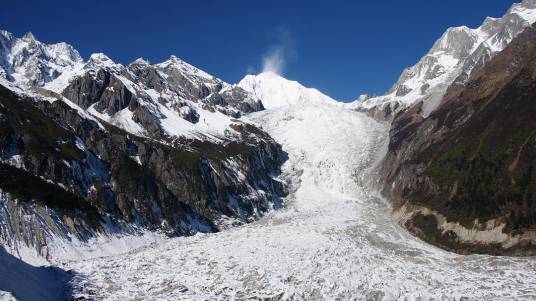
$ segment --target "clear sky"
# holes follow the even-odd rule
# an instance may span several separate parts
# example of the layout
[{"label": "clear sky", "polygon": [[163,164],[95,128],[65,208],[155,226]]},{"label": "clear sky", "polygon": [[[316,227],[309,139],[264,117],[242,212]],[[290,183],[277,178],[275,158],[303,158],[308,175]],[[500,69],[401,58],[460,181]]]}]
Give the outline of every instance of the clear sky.
[{"label": "clear sky", "polygon": [[115,61],[126,65],[138,57],[144,57],[153,63],[165,60],[172,54],[230,83],[238,82],[246,73],[257,73],[263,69],[263,58],[280,58],[268,61],[282,70],[284,76],[320,90],[338,100],[352,100],[360,94],[383,94],[396,80],[404,68],[417,62],[448,27],[462,25],[477,27],[486,16],[501,17],[515,0],[393,0],[374,1],[252,0],[227,0],[182,1],[162,0],[140,1],[24,0],[5,0],[0,11],[0,27],[19,36],[30,30],[40,40],[47,43],[63,41],[70,43],[86,58],[93,52],[103,52]]}]

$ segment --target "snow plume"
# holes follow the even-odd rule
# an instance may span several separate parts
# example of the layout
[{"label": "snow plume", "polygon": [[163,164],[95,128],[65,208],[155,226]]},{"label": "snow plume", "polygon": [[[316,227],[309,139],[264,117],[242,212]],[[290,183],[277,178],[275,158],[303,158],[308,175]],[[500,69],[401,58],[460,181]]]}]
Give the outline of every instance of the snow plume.
[{"label": "snow plume", "polygon": [[263,72],[273,72],[282,76],[285,65],[285,59],[284,52],[282,47],[276,47],[271,49],[268,54],[263,56]]},{"label": "snow plume", "polygon": [[277,74],[282,75],[286,66],[288,62],[296,59],[296,53],[294,45],[294,40],[290,31],[283,27],[279,27],[276,33],[275,38],[276,42],[271,46],[267,52],[262,58],[263,67],[262,68],[262,72],[273,72]]}]

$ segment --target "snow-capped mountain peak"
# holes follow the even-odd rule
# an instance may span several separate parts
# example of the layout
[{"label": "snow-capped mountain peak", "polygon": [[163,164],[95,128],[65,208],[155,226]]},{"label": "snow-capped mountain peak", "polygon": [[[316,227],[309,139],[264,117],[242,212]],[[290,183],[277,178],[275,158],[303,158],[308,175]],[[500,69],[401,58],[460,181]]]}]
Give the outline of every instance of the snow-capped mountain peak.
[{"label": "snow-capped mountain peak", "polygon": [[264,72],[257,75],[246,75],[238,84],[238,86],[254,95],[261,100],[265,108],[268,109],[291,105],[311,103],[321,103],[338,104],[335,100],[325,95],[316,89],[305,87],[298,82],[289,80],[273,72]]},{"label": "snow-capped mountain peak", "polygon": [[108,56],[103,53],[94,53],[90,55],[89,61],[100,62],[104,63],[108,63],[113,62]]},{"label": "snow-capped mountain peak", "polygon": [[156,65],[159,69],[174,69],[184,74],[188,74],[196,77],[211,81],[216,79],[215,77],[196,67],[187,63],[174,55],[171,55],[169,59],[163,62]]},{"label": "snow-capped mountain peak", "polygon": [[398,111],[418,102],[423,101],[422,116],[428,116],[440,103],[448,87],[454,82],[463,84],[475,70],[477,70],[487,63],[493,56],[502,50],[520,33],[527,27],[536,21],[536,0],[526,0],[521,3],[513,4],[509,11],[501,18],[486,18],[480,27],[473,29],[463,26],[449,28],[435,43],[425,56],[415,65],[404,70],[399,79],[385,95],[368,99],[364,101],[360,100],[354,102],[354,106],[359,110],[367,111],[380,118],[388,118]]},{"label": "snow-capped mountain peak", "polygon": [[150,65],[150,62],[147,60],[141,57],[139,58],[138,58],[129,65],[129,66],[132,65],[143,65],[147,66]]},{"label": "snow-capped mountain peak", "polygon": [[22,40],[29,42],[35,42],[36,40],[36,39],[32,32],[27,32],[22,38]]},{"label": "snow-capped mountain peak", "polygon": [[106,55],[103,53],[92,53],[85,67],[86,69],[95,68],[95,69],[100,68],[117,68],[121,67],[121,65],[116,63]]},{"label": "snow-capped mountain peak", "polygon": [[73,47],[65,43],[49,44],[39,42],[30,32],[20,39],[6,31],[0,31],[0,81],[4,86],[23,91],[31,92],[34,97],[45,96],[46,100],[55,101],[56,97],[74,107],[85,116],[92,116],[121,128],[139,136],[146,136],[167,142],[177,138],[208,140],[216,142],[241,139],[241,134],[235,129],[242,114],[263,109],[261,101],[235,85],[231,85],[193,66],[174,56],[161,63],[152,65],[144,59],[138,59],[126,67],[114,61],[103,53],[94,53],[85,61]]},{"label": "snow-capped mountain peak", "polygon": [[516,14],[531,24],[535,22],[536,22],[536,1],[534,0],[525,0],[521,3],[519,3],[513,4],[511,8],[508,13],[511,14]]},{"label": "snow-capped mountain peak", "polygon": [[16,82],[20,85],[29,86],[36,85],[41,86],[56,79],[65,71],[70,70],[83,63],[83,60],[78,52],[71,46],[65,43],[45,44],[38,41],[32,33],[28,32],[21,39],[6,31],[0,31],[0,78],[7,80],[9,82]]}]

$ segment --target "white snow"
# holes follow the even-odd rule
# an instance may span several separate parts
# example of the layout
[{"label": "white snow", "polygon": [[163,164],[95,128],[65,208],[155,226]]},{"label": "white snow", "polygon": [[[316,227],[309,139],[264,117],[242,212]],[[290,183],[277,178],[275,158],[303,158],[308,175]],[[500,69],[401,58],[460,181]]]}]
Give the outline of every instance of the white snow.
[{"label": "white snow", "polygon": [[199,119],[197,123],[192,123],[184,119],[174,110],[157,102],[159,111],[163,117],[160,121],[162,126],[169,135],[180,137],[184,137],[197,138],[203,140],[209,140],[217,142],[221,141],[223,137],[228,137],[229,133],[236,132],[229,127],[232,123],[231,118],[223,113],[210,111],[202,109],[200,105],[195,105],[195,108],[199,115]]},{"label": "white snow", "polygon": [[79,274],[74,282],[77,295],[103,300],[141,299],[162,300],[244,300],[274,297],[289,300],[458,300],[464,298],[482,300],[536,299],[536,260],[529,258],[519,258],[455,255],[428,245],[405,232],[390,216],[390,208],[370,187],[371,176],[369,169],[385,150],[386,127],[360,113],[326,103],[311,103],[292,106],[284,106],[251,115],[250,119],[258,123],[282,144],[289,157],[284,166],[284,176],[291,182],[292,194],[286,199],[287,208],[275,212],[255,223],[217,233],[170,239],[126,254],[68,263],[65,267],[74,269]]},{"label": "white snow", "polygon": [[6,38],[6,42],[11,46],[1,45],[6,48],[5,62],[9,67],[9,72],[17,84],[27,88],[32,80],[37,80],[44,84],[54,79],[55,74],[62,74],[78,68],[83,62],[82,58],[76,50],[66,43],[49,44],[47,45],[36,40],[31,33],[26,34],[23,38],[16,38],[11,34],[5,31],[0,32]]},{"label": "white snow", "polygon": [[61,101],[63,102],[73,109],[76,110],[81,117],[91,120],[97,123],[97,124],[101,130],[106,131],[105,127],[101,124],[99,120],[92,115],[89,111],[89,108],[87,112],[77,105],[68,99],[64,97],[61,97]]},{"label": "white snow", "polygon": [[[420,61],[415,65],[405,70],[394,87],[403,85],[412,91],[404,95],[396,95],[396,90],[392,90],[382,96],[356,100],[347,107],[370,109],[376,107],[381,108],[386,105],[397,103],[403,108],[423,100],[424,104],[422,115],[426,117],[437,108],[447,89],[454,80],[463,72],[472,73],[472,67],[466,70],[466,63],[471,60],[480,60],[479,55],[489,55],[493,56],[504,49],[509,42],[527,26],[536,22],[536,2],[532,0],[526,0],[521,3],[513,4],[511,8],[501,19],[487,18],[480,27],[473,29],[463,26],[449,28]],[[512,15],[516,15],[525,21],[521,28],[507,25]],[[500,25],[487,27],[491,21]],[[488,50],[480,52],[482,48]]]},{"label": "white snow", "polygon": [[145,136],[145,130],[142,126],[137,123],[132,119],[133,113],[127,108],[124,109],[111,116],[105,113],[101,113],[95,109],[95,105],[91,105],[87,110],[90,115],[98,118],[99,119],[119,127],[132,134],[143,137]]},{"label": "white snow", "polygon": [[17,301],[17,300],[11,293],[3,291],[0,290],[0,300],[3,301]]},{"label": "white snow", "polygon": [[80,150],[85,151],[86,149],[86,147],[83,141],[77,136],[75,140],[75,144]]},{"label": "white snow", "polygon": [[4,160],[0,159],[0,162],[7,164],[8,164],[17,168],[22,169],[24,170],[25,168],[24,163],[20,154],[14,154],[16,155],[12,155],[12,156],[5,159]]},{"label": "white snow", "polygon": [[179,70],[184,74],[191,75],[203,78],[210,81],[217,80],[215,77],[187,63],[173,55],[169,59],[163,62],[156,65],[159,68],[175,68]]},{"label": "white snow", "polygon": [[[53,239],[46,242],[50,262],[62,268],[36,267],[47,263],[34,248],[19,246],[15,249],[0,248],[0,299],[47,300],[59,299],[68,275],[63,271],[72,269],[76,275],[72,282],[77,297],[101,300],[221,300],[236,299],[245,300],[269,298],[289,300],[536,300],[536,259],[483,256],[461,256],[438,249],[417,239],[403,230],[391,216],[391,208],[372,187],[374,163],[385,153],[388,127],[337,102],[315,89],[308,88],[268,71],[255,76],[248,75],[237,85],[261,100],[268,110],[250,115],[245,120],[257,123],[281,144],[290,157],[283,167],[283,178],[290,182],[291,194],[283,201],[286,206],[251,224],[217,233],[169,239],[158,233],[134,231],[130,234],[101,235],[88,241]],[[45,88],[59,93],[73,79],[89,69],[108,68],[134,94],[140,97],[140,104],[159,116],[163,129],[170,135],[219,141],[237,134],[230,129],[231,118],[221,113],[204,110],[199,103],[187,102],[200,115],[198,123],[188,122],[171,106],[180,100],[171,97],[159,103],[160,94],[130,81],[124,74],[125,68],[103,54],[93,54],[85,65],[74,50],[65,44],[54,44],[44,50],[54,58],[47,71],[59,71],[62,76],[43,84]],[[360,97],[358,105],[367,108],[391,102],[399,102],[408,105],[427,96],[427,113],[433,110],[447,86],[461,71],[464,60],[449,51],[452,41],[447,35],[419,63],[408,70],[403,82],[412,91],[404,96],[396,96],[394,92],[376,98]],[[85,117],[109,122],[142,137],[146,131],[132,119],[132,112],[127,108],[112,116],[100,113],[92,107],[85,111],[67,99],[62,100]],[[168,76],[161,70],[168,68],[180,70],[194,85],[200,78],[205,85],[222,83],[226,90],[228,85],[175,57],[164,62],[155,65],[162,76]],[[486,45],[493,53],[505,46],[482,29],[450,28],[452,33],[466,33],[473,43],[469,52],[474,52],[479,45]],[[514,5],[510,12],[532,22],[536,21],[533,0],[526,0],[523,5]],[[29,36],[18,40],[7,58],[10,63],[21,59],[21,55],[35,40]],[[36,66],[21,64],[11,76],[24,85],[28,80],[26,72]],[[15,154],[8,161],[17,167],[22,161]],[[435,68],[439,71],[432,79],[425,75]],[[430,85],[429,92],[420,92],[423,85]],[[86,148],[78,139],[76,143],[81,150]],[[142,99],[145,93],[153,102]],[[140,164],[140,157],[132,157]]]},{"label": "white snow", "polygon": [[89,59],[87,63],[86,64],[87,68],[92,68],[96,69],[101,68],[107,68],[114,69],[120,67],[121,67],[121,65],[116,63],[107,56],[106,54],[102,53],[95,53],[91,54]]},{"label": "white snow", "polygon": [[54,92],[60,94],[69,84],[72,79],[82,75],[84,71],[84,63],[80,63],[75,65],[72,69],[68,69],[64,70],[60,76],[50,82],[46,83],[43,88]]},{"label": "white snow", "polygon": [[132,159],[141,166],[144,164],[141,162],[140,156],[130,156],[131,160]]},{"label": "white snow", "polygon": [[[154,244],[158,244],[166,240],[165,235],[157,232],[143,231],[136,229],[132,229],[132,233],[106,235],[102,234],[92,238],[87,241],[81,241],[73,237],[70,241],[58,238],[49,242],[48,251],[50,255],[52,263],[57,264],[66,263],[74,260],[78,261],[99,258],[121,254],[127,252],[131,252],[142,247]],[[25,258],[23,255],[21,258]]]},{"label": "white snow", "polygon": [[258,75],[248,75],[238,83],[238,86],[251,93],[262,101],[265,108],[269,109],[289,105],[294,105],[300,103],[306,104],[311,102],[320,103],[330,103],[335,104],[336,102],[316,89],[303,87],[299,82],[288,80],[273,72],[265,72]]},{"label": "white snow", "polygon": [[[183,88],[180,83],[166,83],[162,91],[158,92],[145,86],[145,84],[135,80],[136,76],[122,65],[115,62],[103,53],[93,53],[86,62],[80,56],[70,45],[63,43],[49,45],[39,42],[30,33],[19,39],[4,30],[0,32],[7,41],[0,46],[6,49],[6,61],[9,67],[0,74],[0,83],[20,94],[27,95],[52,102],[59,98],[84,117],[98,122],[100,127],[104,129],[98,119],[111,123],[137,136],[147,136],[146,129],[132,119],[133,113],[128,107],[110,116],[111,115],[97,111],[94,105],[85,110],[61,95],[65,88],[75,79],[87,73],[94,75],[100,70],[105,70],[111,73],[114,78],[121,82],[131,94],[135,95],[140,105],[151,112],[166,133],[171,136],[210,141],[218,143],[224,141],[240,139],[240,135],[231,126],[235,121],[230,117],[218,111],[233,110],[219,106],[211,107],[195,99],[188,99],[180,92]],[[211,87],[215,89],[221,85],[222,91],[226,91],[234,87],[171,55],[168,60],[153,66],[161,76],[168,79],[171,75],[188,81],[194,86],[200,88]],[[34,84],[38,87],[54,92],[54,97],[40,95],[40,90],[32,90]],[[184,116],[199,116],[199,120],[188,121]],[[133,63],[148,65],[149,63],[142,59],[138,59]],[[253,103],[258,101],[252,97],[246,97],[244,101]],[[107,87],[107,91],[113,91],[114,87]]]},{"label": "white snow", "polygon": [[530,0],[528,1],[524,1],[523,3],[519,3],[513,4],[511,9],[510,9],[509,13],[511,13],[519,15],[522,19],[526,20],[529,24],[533,24],[536,20],[536,3],[533,3],[535,2]]}]

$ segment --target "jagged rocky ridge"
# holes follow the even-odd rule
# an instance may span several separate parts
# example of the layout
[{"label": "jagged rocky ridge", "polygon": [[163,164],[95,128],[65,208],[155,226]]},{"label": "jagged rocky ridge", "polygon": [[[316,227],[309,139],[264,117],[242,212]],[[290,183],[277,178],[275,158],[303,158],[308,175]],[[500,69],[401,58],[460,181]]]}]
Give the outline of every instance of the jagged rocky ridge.
[{"label": "jagged rocky ridge", "polygon": [[30,33],[19,39],[4,30],[0,34],[0,169],[0,238],[13,253],[23,245],[34,247],[44,256],[53,256],[52,241],[59,239],[85,241],[95,236],[160,230],[169,235],[189,235],[194,233],[215,231],[228,226],[254,220],[279,204],[280,196],[285,194],[284,185],[277,178],[285,156],[278,144],[262,130],[238,119],[243,114],[264,109],[261,100],[237,86],[230,85],[174,57],[155,66],[140,58],[127,67],[115,63],[103,54],[94,54],[85,62],[71,46],[63,43],[50,45],[39,42]]},{"label": "jagged rocky ridge", "polygon": [[472,73],[467,81],[458,81],[451,85],[438,108],[427,117],[423,117],[424,106],[422,102],[397,115],[392,124],[388,152],[381,167],[385,182],[385,192],[394,202],[398,218],[410,231],[427,241],[445,248],[462,253],[481,253],[515,255],[536,255],[536,168],[536,124],[534,118],[536,114],[536,30],[534,25],[529,27],[483,67]]},{"label": "jagged rocky ridge", "polygon": [[39,94],[61,94],[82,109],[99,118],[138,135],[161,139],[177,136],[217,141],[232,138],[236,134],[229,126],[234,118],[238,118],[243,114],[264,109],[261,101],[237,86],[228,84],[200,70],[173,56],[164,62],[152,65],[140,58],[127,67],[115,63],[103,53],[93,54],[87,61],[83,60],[75,49],[64,43],[48,45],[40,42],[30,33],[20,39],[5,31],[0,31],[0,74],[5,84],[14,86],[26,91],[31,90]]},{"label": "jagged rocky ridge", "polygon": [[436,108],[452,83],[464,83],[477,70],[483,66],[502,50],[522,31],[536,21],[536,0],[525,0],[521,3],[513,4],[509,11],[501,18],[487,18],[480,27],[473,29],[463,26],[449,28],[417,64],[404,70],[399,79],[385,95],[377,97],[362,96],[350,106],[381,120],[391,120],[399,112],[418,102],[423,102],[422,115],[427,116]]}]

